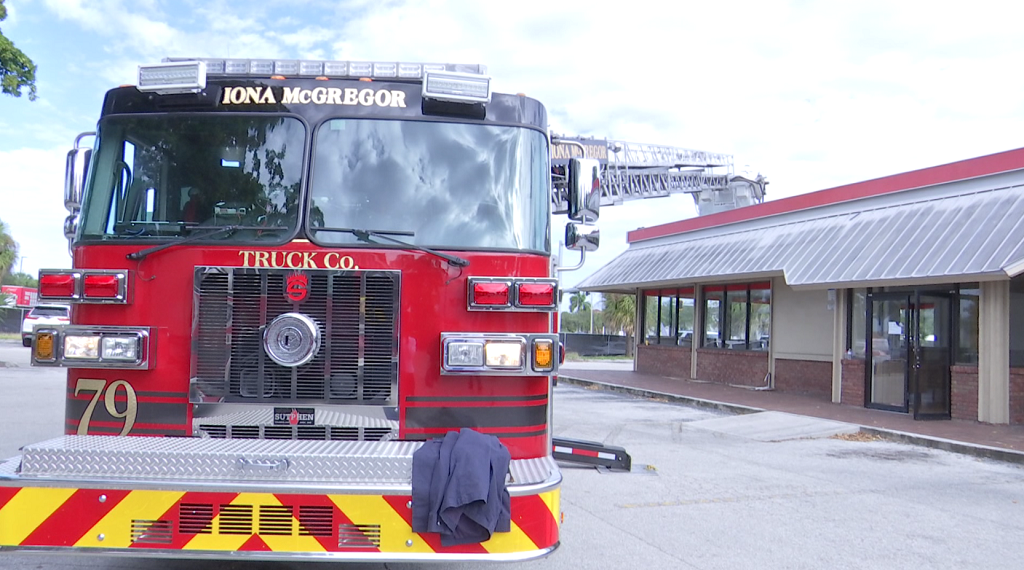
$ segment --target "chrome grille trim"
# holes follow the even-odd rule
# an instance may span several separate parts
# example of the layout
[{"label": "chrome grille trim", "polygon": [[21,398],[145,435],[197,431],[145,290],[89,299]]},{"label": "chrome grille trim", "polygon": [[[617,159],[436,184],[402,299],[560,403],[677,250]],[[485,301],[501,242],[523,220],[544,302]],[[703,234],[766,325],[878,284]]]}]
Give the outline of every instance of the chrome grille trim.
[{"label": "chrome grille trim", "polygon": [[[223,402],[283,404],[324,403],[355,405],[396,406],[398,401],[397,391],[400,272],[372,270],[276,269],[202,266],[195,269],[194,278],[191,385],[190,397],[193,403]],[[277,316],[289,312],[300,312],[317,321],[324,335],[323,345],[312,361],[296,368],[277,365],[265,354],[262,344],[262,330]],[[308,277],[307,297],[301,302],[290,301],[286,293],[286,279],[298,271]]]}]

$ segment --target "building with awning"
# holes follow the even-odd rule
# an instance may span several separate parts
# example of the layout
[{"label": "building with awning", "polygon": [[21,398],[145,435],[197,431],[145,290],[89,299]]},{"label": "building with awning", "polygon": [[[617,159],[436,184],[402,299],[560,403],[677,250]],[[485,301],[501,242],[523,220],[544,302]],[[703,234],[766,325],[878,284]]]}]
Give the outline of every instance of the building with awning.
[{"label": "building with awning", "polygon": [[579,290],[637,294],[638,304],[635,364],[637,371],[765,389],[803,391],[839,403],[912,413],[919,418],[951,418],[1024,424],[1024,148],[773,201],[629,232],[627,250],[578,285]]}]

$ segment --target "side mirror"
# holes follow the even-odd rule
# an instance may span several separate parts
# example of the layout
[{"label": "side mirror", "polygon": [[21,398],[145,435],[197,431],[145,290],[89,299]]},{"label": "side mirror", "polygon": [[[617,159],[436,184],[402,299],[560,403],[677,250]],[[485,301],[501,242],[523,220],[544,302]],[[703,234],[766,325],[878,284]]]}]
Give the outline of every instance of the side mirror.
[{"label": "side mirror", "polygon": [[571,158],[567,167],[568,189],[568,215],[571,220],[585,223],[598,221],[601,195],[600,190],[600,162],[595,159],[589,159]]},{"label": "side mirror", "polygon": [[86,148],[76,148],[67,154],[64,196],[64,204],[66,209],[72,213],[81,208],[82,196],[92,149]]},{"label": "side mirror", "polygon": [[72,213],[65,218],[63,229],[65,237],[70,241],[73,240],[77,232],[78,222],[78,213]]},{"label": "side mirror", "polygon": [[594,251],[598,249],[600,238],[600,232],[598,227],[594,226],[578,226],[571,222],[566,225],[565,240],[566,249],[580,251]]}]

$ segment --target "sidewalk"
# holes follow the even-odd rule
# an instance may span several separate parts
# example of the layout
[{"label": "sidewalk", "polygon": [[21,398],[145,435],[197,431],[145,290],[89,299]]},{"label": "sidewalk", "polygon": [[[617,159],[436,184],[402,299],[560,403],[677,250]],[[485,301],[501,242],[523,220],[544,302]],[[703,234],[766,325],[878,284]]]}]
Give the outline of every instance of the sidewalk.
[{"label": "sidewalk", "polygon": [[693,405],[716,408],[735,413],[749,413],[769,410],[833,420],[860,425],[862,432],[874,434],[887,439],[1012,462],[1024,463],[1024,426],[995,425],[959,420],[922,421],[913,419],[912,415],[834,404],[822,397],[774,391],[760,391],[712,383],[697,382],[633,372],[624,363],[608,362],[603,364],[567,362],[558,371],[559,382],[598,387],[642,396],[664,398]]}]

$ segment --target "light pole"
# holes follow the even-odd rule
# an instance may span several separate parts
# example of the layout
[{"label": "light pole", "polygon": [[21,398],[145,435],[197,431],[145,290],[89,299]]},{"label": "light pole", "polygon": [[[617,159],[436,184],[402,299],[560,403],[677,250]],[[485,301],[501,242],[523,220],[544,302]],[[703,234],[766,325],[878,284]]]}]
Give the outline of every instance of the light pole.
[{"label": "light pole", "polygon": [[19,260],[19,273],[23,273],[23,265],[24,259],[28,256],[21,256]]}]

